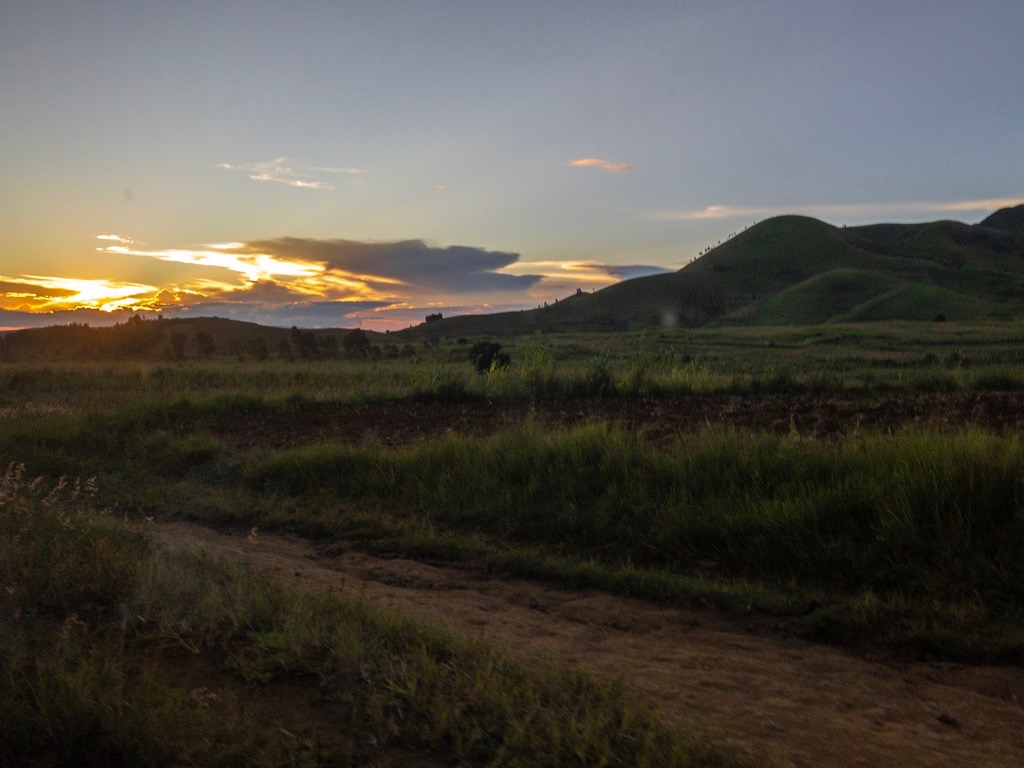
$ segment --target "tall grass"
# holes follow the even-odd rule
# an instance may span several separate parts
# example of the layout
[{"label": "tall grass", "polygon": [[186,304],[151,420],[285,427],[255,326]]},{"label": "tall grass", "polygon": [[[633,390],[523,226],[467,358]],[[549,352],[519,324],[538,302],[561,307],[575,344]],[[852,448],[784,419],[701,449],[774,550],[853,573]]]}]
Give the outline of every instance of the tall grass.
[{"label": "tall grass", "polygon": [[[999,437],[978,432],[873,435],[835,445],[806,440],[709,432],[683,437],[673,450],[653,450],[637,436],[603,425],[547,433],[530,425],[480,439],[452,436],[399,451],[321,444],[278,453],[248,465],[247,481],[264,491],[293,494],[332,492],[347,500],[394,504],[449,526],[469,526],[518,540],[553,542],[578,551],[609,552],[623,558],[687,563],[715,554],[721,566],[739,572],[776,573],[780,579],[813,576],[844,585],[908,562],[945,568],[958,562],[982,579],[991,576],[980,563],[1005,560],[1023,540],[1024,456],[1019,435]],[[964,584],[958,573],[949,583]]]},{"label": "tall grass", "polygon": [[0,599],[10,616],[38,610],[59,618],[72,614],[90,616],[111,608],[124,598],[136,575],[138,563],[122,556],[125,550],[146,551],[145,540],[113,522],[84,512],[82,506],[95,491],[92,481],[69,481],[64,477],[48,488],[41,477],[27,478],[23,464],[10,464],[0,480]]},{"label": "tall grass", "polygon": [[643,567],[679,574],[701,574],[762,583],[784,591],[820,590],[915,603],[930,622],[942,613],[927,606],[945,604],[964,614],[968,632],[990,620],[1023,626],[1024,566],[1018,555],[1024,548],[1024,445],[1018,435],[999,437],[974,431],[864,436],[835,445],[796,439],[708,432],[682,438],[674,450],[653,450],[632,435],[602,425],[550,433],[528,426],[483,439],[450,437],[399,451],[320,445],[282,452],[247,463],[245,481],[259,492],[316,499],[322,509],[326,492],[339,502],[369,505],[444,530],[483,534],[495,540],[540,547],[558,556],[599,561],[613,568]]}]

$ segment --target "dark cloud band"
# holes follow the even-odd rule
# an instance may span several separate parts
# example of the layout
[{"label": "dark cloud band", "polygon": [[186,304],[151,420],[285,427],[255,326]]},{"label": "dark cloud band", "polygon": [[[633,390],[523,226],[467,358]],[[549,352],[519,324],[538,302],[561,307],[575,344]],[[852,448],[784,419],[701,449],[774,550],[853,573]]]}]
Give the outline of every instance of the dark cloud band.
[{"label": "dark cloud band", "polygon": [[359,277],[373,284],[374,278],[399,282],[411,287],[439,290],[448,293],[476,293],[492,291],[513,291],[529,289],[542,279],[542,275],[509,275],[497,271],[518,261],[520,257],[517,253],[487,250],[468,246],[432,246],[420,240],[374,243],[338,239],[326,240],[286,237],[277,239],[252,241],[234,252],[242,254],[264,254],[285,259],[322,263],[328,268]]}]

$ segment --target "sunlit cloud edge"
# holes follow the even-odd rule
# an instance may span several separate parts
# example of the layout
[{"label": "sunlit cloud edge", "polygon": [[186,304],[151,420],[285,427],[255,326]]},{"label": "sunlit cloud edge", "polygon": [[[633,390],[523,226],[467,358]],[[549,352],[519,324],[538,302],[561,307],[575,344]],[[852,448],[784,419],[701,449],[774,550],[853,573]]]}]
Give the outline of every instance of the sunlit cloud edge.
[{"label": "sunlit cloud edge", "polygon": [[371,172],[369,168],[334,166],[303,166],[293,167],[285,155],[268,161],[237,164],[224,162],[215,164],[216,168],[229,171],[245,172],[250,180],[285,185],[298,188],[326,191],[332,191],[336,188],[333,183],[315,177],[319,174],[346,175],[352,177],[353,183],[360,183],[365,175]]},{"label": "sunlit cloud edge", "polygon": [[585,157],[570,161],[566,165],[570,167],[593,167],[608,171],[615,173],[624,173],[633,169],[633,164],[628,162],[615,162],[593,157]]}]

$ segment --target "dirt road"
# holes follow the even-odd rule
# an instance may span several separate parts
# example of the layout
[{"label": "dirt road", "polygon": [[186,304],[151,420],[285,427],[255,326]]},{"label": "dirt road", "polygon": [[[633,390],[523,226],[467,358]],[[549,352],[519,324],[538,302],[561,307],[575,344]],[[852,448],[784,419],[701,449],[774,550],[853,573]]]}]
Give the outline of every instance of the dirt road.
[{"label": "dirt road", "polygon": [[774,755],[796,766],[939,766],[1024,768],[1024,669],[875,661],[773,633],[752,631],[740,621],[713,613],[669,608],[592,591],[576,592],[401,559],[382,559],[345,547],[319,552],[309,541],[263,533],[251,539],[185,523],[157,523],[153,533],[171,547],[198,547],[229,560],[244,559],[291,582],[315,590],[360,595],[379,604],[392,605],[411,616],[446,624],[459,634],[492,638],[523,659],[542,657],[578,666],[598,676],[622,677],[627,690],[668,717],[681,719],[739,748]]}]

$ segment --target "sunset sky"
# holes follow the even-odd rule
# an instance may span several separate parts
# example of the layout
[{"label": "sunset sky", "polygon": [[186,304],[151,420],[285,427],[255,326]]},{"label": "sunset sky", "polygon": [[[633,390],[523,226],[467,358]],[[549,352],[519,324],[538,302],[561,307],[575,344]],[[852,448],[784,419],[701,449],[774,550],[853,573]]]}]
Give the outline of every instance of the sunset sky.
[{"label": "sunset sky", "polygon": [[902,2],[730,2],[555,0],[360,2],[32,2],[0,5],[0,328],[72,322],[113,323],[134,312],[230,317],[279,326],[402,328],[436,311],[449,315],[527,307],[634,276],[681,268],[707,247],[757,221],[779,213],[805,213],[835,224],[953,219],[975,223],[995,209],[1024,201],[1024,2],[913,0]]}]

